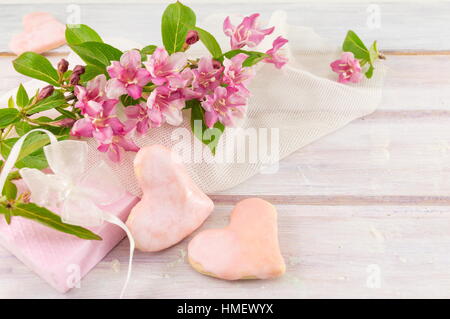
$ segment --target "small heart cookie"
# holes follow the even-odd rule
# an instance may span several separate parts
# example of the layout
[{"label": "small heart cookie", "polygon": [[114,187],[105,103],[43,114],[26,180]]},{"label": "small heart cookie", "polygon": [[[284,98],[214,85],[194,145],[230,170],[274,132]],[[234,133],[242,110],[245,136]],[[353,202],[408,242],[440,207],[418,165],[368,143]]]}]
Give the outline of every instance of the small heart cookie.
[{"label": "small heart cookie", "polygon": [[195,270],[203,274],[227,280],[250,279],[266,279],[281,276],[285,271],[285,263],[279,248],[277,225],[277,213],[275,207],[265,200],[255,198],[251,198],[239,202],[232,211],[229,225],[222,229],[212,229],[203,231],[194,237],[188,246],[188,253],[189,261]]},{"label": "small heart cookie", "polygon": [[9,46],[12,52],[19,55],[25,52],[30,51],[37,53],[42,53],[58,47],[66,43],[65,38],[65,26],[50,14],[45,12],[34,12],[24,16],[23,21],[24,31],[19,34],[13,36],[10,42]]},{"label": "small heart cookie", "polygon": [[200,226],[213,210],[214,205],[210,198],[202,192],[189,176],[186,169],[179,158],[167,148],[161,145],[150,145],[140,149],[135,158],[134,163],[135,174],[143,193],[142,199],[132,210],[126,223],[135,239],[136,246],[140,251],[153,252],[162,250],[174,245],[189,235]]}]

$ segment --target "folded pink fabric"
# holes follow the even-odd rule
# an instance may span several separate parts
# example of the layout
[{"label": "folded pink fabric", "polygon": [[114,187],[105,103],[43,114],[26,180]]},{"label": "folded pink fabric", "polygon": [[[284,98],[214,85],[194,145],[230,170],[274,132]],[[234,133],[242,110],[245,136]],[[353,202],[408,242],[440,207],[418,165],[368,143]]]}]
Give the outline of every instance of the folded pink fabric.
[{"label": "folded pink fabric", "polygon": [[[125,234],[123,230],[116,226],[105,222],[102,226],[91,228],[91,230],[102,237],[102,241],[92,241],[80,239],[74,236],[62,233],[30,220],[19,217],[13,217],[10,225],[7,224],[4,218],[0,215],[0,244],[10,251],[21,261],[45,280],[59,292],[64,293],[74,287],[73,277],[79,272],[81,278],[87,274],[94,266],[104,258],[106,254],[124,238]],[[126,195],[115,203],[103,209],[119,217],[122,221],[126,220],[133,206],[140,200],[132,195]]]}]

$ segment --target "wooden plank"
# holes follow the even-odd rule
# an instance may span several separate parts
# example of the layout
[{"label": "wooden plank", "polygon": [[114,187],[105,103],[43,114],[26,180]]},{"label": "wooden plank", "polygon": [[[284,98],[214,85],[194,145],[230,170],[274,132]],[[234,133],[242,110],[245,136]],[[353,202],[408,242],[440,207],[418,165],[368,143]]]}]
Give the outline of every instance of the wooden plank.
[{"label": "wooden plank", "polygon": [[[196,11],[200,21],[209,15],[214,13],[223,12],[227,14],[261,12],[265,19],[275,10],[281,9],[289,12],[289,23],[296,25],[302,25],[314,28],[321,35],[328,38],[337,45],[341,43],[347,30],[354,29],[365,39],[370,40],[379,39],[380,49],[391,50],[411,49],[416,50],[450,50],[450,29],[442,26],[447,25],[450,2],[413,2],[406,5],[402,2],[386,2],[378,3],[376,7],[369,7],[369,3],[349,2],[344,3],[308,1],[290,3],[213,3],[191,4],[192,8]],[[160,37],[159,23],[161,14],[166,4],[134,3],[110,3],[92,4],[84,3],[80,5],[81,22],[92,26],[106,37],[122,37],[145,43],[159,43]],[[34,11],[50,11],[65,23],[74,11],[67,4],[57,3],[33,3],[31,4],[3,4],[0,13],[0,29],[5,31],[0,34],[0,52],[6,52],[8,43],[12,35],[21,29],[21,17],[27,13]],[[373,8],[379,12],[380,24],[376,25],[367,22],[373,13]],[[121,23],[110,23],[115,21],[121,21]]]},{"label": "wooden plank", "polygon": [[[385,63],[388,69],[383,92],[383,100],[378,112],[372,115],[378,117],[388,117],[392,116],[397,117],[412,117],[423,116],[424,113],[417,114],[409,113],[393,113],[390,111],[423,111],[432,112],[437,110],[450,111],[450,90],[447,89],[450,85],[450,78],[446,75],[450,73],[450,61],[449,57],[445,55],[429,56],[391,56],[389,54]],[[0,79],[0,95],[13,88],[18,86],[21,82],[27,81],[27,77],[18,74],[13,68],[11,63],[14,57],[10,56],[0,56],[0,70],[2,70],[2,75]],[[50,54],[46,56],[55,64],[66,55]],[[438,116],[444,115],[448,113],[429,113]],[[383,111],[389,111],[387,114]]]},{"label": "wooden plank", "polygon": [[[127,294],[128,298],[263,298],[268,296],[278,298],[401,298],[412,297],[417,298],[450,297],[449,259],[450,237],[448,230],[450,226],[449,209],[445,207],[354,207],[300,206],[278,206],[279,218],[279,236],[282,253],[287,263],[287,273],[281,279],[264,281],[246,281],[228,282],[203,276],[195,272],[186,262],[186,249],[189,239],[160,253],[147,253],[137,252],[134,264],[134,270]],[[80,289],[75,289],[63,296],[57,293],[5,250],[0,249],[0,298],[20,297],[25,298],[117,298],[125,278],[129,243],[125,240],[117,247],[82,281]],[[201,229],[223,227],[228,223],[229,213],[232,207],[219,205]],[[377,289],[376,275],[379,271],[380,285]]]},{"label": "wooden plank", "polygon": [[427,113],[412,113],[415,117],[407,116],[412,112],[405,112],[405,117],[394,118],[371,116],[357,120],[342,129],[303,148],[280,162],[279,169],[275,174],[260,174],[237,186],[219,194],[234,195],[279,195],[308,196],[319,195],[324,197],[345,195],[360,196],[447,196],[450,192],[448,156],[450,133],[450,117],[431,115]]}]

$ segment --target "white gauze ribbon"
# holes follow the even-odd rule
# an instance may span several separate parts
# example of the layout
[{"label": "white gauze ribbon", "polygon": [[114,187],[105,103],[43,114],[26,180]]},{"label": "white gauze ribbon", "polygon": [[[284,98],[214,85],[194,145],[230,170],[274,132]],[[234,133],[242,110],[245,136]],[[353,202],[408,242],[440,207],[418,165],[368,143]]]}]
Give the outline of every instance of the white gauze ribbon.
[{"label": "white gauze ribbon", "polygon": [[44,152],[50,168],[54,174],[46,174],[36,169],[24,168],[19,171],[31,194],[31,199],[34,203],[60,212],[63,222],[74,225],[85,227],[99,226],[105,221],[117,225],[125,231],[130,241],[129,265],[126,280],[119,297],[122,299],[130,279],[135,243],[130,231],[126,225],[117,217],[103,210],[103,207],[114,203],[125,195],[125,190],[109,166],[103,161],[86,171],[88,148],[87,142],[71,140],[58,141],[52,133],[43,129],[34,129],[21,137],[14,145],[5,164],[0,176],[0,191],[2,191],[8,175],[16,162],[25,139],[31,133],[38,131],[45,133],[49,136],[51,143],[44,147]]}]

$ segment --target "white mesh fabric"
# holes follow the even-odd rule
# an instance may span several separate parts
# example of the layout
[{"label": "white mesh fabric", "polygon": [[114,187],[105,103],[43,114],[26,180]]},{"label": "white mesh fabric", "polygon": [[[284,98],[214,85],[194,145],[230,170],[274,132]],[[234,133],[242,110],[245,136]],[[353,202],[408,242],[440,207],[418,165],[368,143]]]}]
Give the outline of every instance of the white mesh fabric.
[{"label": "white mesh fabric", "polygon": [[[276,69],[271,65],[265,64],[257,69],[257,74],[249,88],[253,94],[249,101],[247,117],[239,124],[243,128],[279,128],[279,159],[283,158],[304,146],[344,126],[351,121],[374,111],[380,103],[384,69],[380,62],[377,66],[373,78],[369,80],[365,79],[357,84],[341,84],[337,82],[337,75],[330,70],[329,63],[340,57],[340,50],[327,44],[326,40],[320,37],[309,28],[288,26],[284,24],[285,14],[277,11],[271,18],[270,25],[277,25],[276,35],[283,34],[289,41],[289,63],[281,70]],[[200,163],[186,162],[188,172],[200,188],[207,193],[215,192],[233,187],[259,172],[263,165],[263,162],[249,163],[208,163],[204,161]],[[184,146],[193,150],[192,141],[196,142],[198,146],[204,149],[191,134],[184,142],[172,139],[171,135],[175,127],[166,124],[160,128],[150,129],[146,136],[134,138],[138,145],[162,144],[170,148]],[[128,191],[137,196],[141,193],[134,176],[133,166],[132,162],[135,154],[127,153],[124,160],[119,164],[110,164]],[[89,142],[89,167],[96,164],[105,156],[96,150],[97,144],[92,138]],[[216,35],[220,34],[221,25],[216,23],[224,19],[216,16],[207,20],[212,22],[210,26],[202,25]],[[129,49],[136,46],[130,45],[125,41],[114,41],[116,46],[122,49]],[[185,112],[182,126],[190,131],[189,112]],[[227,39],[223,36],[217,36],[224,48],[229,46]],[[266,50],[271,44],[273,37],[261,44],[261,49]],[[33,89],[37,85],[38,81],[32,81],[25,86]],[[236,147],[236,153],[245,153],[245,146],[240,149]],[[221,140],[226,140],[230,133],[226,130]],[[6,101],[11,92],[1,100]],[[224,149],[219,147],[218,154]]]}]

